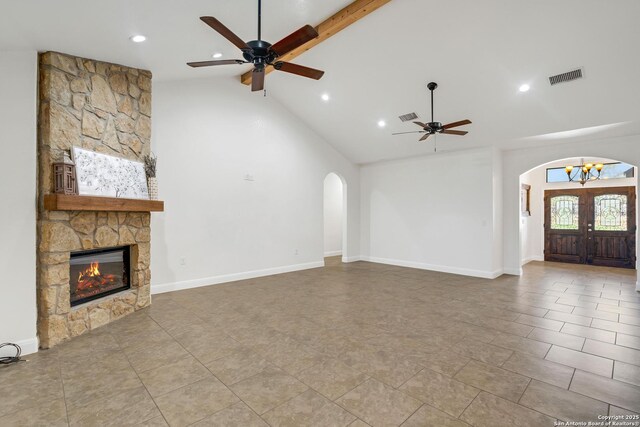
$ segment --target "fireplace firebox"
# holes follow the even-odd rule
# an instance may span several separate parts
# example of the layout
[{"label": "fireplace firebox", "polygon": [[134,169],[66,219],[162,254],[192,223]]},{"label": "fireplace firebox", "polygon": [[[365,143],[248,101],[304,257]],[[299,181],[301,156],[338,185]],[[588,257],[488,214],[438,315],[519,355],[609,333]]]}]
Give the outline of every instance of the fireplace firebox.
[{"label": "fireplace firebox", "polygon": [[71,307],[99,298],[125,290],[130,288],[130,247],[121,247],[84,251],[71,253],[70,262],[70,295]]}]

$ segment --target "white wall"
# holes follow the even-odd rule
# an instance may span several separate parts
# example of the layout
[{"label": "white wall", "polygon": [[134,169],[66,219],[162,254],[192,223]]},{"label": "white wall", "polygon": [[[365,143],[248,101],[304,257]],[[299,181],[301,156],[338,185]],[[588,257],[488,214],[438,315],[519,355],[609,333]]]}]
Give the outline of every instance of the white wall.
[{"label": "white wall", "polygon": [[[519,203],[520,191],[520,175],[540,165],[560,159],[572,158],[582,155],[586,158],[598,158],[613,159],[637,166],[640,165],[640,135],[623,137],[559,144],[548,146],[506,151],[503,154],[504,182],[504,234],[503,238],[504,246],[504,272],[512,274],[521,274],[521,255],[520,226],[521,220]],[[636,264],[636,268],[640,270],[640,259]],[[640,178],[636,177],[636,187]],[[640,241],[637,233],[636,242]]]},{"label": "white wall", "polygon": [[[361,242],[363,259],[377,262],[484,277],[494,277],[501,272],[494,269],[494,251],[501,251],[501,244],[493,245],[494,225],[501,229],[499,213],[494,211],[494,159],[501,160],[491,148],[438,154],[415,158],[373,164],[361,167],[361,218],[362,233]],[[501,201],[498,196],[495,206],[501,206]],[[500,175],[500,165],[495,174]]]},{"label": "white wall", "polygon": [[[37,159],[36,142],[37,99],[36,95],[37,69],[37,53],[33,51],[21,52],[0,52],[0,127],[0,150],[3,161],[0,170],[0,199],[6,204],[0,211],[0,343],[11,342],[22,345],[24,355],[37,351],[36,324],[37,319],[36,298],[36,166]],[[13,349],[0,350],[0,355],[13,354]]]},{"label": "white wall", "polygon": [[[521,184],[531,185],[530,203],[531,211],[531,216],[522,216],[520,225],[522,265],[534,260],[544,260],[544,191],[549,190],[582,188],[579,183],[572,182],[560,183],[546,183],[546,168],[552,168],[563,167],[569,164],[574,165],[581,165],[582,158],[578,157],[550,163],[534,168],[521,176]],[[633,178],[591,181],[584,187],[594,188],[636,186],[637,167]],[[608,163],[615,162],[618,160],[600,158],[594,159],[584,158],[585,162],[601,162]]]},{"label": "white wall", "polygon": [[343,185],[341,179],[335,173],[331,173],[325,178],[324,185],[324,256],[335,256],[342,255],[343,235],[342,229],[343,227]]},{"label": "white wall", "polygon": [[165,201],[166,212],[152,215],[152,245],[153,267],[152,292],[161,292],[307,268],[322,266],[324,261],[323,210],[324,179],[329,172],[339,173],[345,180],[348,200],[347,237],[348,244],[343,255],[346,261],[357,259],[359,252],[359,167],[353,165],[273,98],[252,92],[234,77],[155,83],[153,90],[153,150],[158,156],[159,197]]},{"label": "white wall", "polygon": [[493,175],[492,188],[493,210],[492,251],[492,264],[491,277],[497,277],[503,273],[503,263],[502,263],[504,247],[503,246],[503,235],[504,231],[503,222],[503,213],[504,209],[503,198],[503,184],[504,174],[502,160],[502,152],[494,148],[492,151]]},{"label": "white wall", "polygon": [[520,184],[526,184],[531,186],[530,193],[530,216],[520,216],[520,242],[521,264],[523,265],[532,261],[543,261],[543,256],[542,252],[543,248],[543,230],[542,230],[544,213],[540,205],[537,201],[543,196],[544,191],[543,187],[545,183],[544,173],[544,167],[539,167],[520,175]]}]

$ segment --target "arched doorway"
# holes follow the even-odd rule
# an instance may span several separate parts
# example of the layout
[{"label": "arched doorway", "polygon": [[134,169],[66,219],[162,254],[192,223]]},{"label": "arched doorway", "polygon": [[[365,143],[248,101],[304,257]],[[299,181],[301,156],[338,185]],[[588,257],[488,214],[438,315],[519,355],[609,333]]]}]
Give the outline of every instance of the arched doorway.
[{"label": "arched doorway", "polygon": [[[636,166],[608,158],[583,156],[559,159],[536,166],[521,174],[519,178],[520,199],[519,220],[520,266],[533,261],[553,261],[614,267],[635,268],[637,252],[636,232],[637,216],[637,193],[638,171]],[[591,180],[582,185],[578,182],[568,182],[565,166],[578,166],[585,163],[604,164],[599,180]]]},{"label": "arched doorway", "polygon": [[324,257],[344,257],[346,249],[346,225],[347,213],[346,199],[346,184],[343,178],[337,174],[332,172],[325,177],[324,184],[324,205]]}]

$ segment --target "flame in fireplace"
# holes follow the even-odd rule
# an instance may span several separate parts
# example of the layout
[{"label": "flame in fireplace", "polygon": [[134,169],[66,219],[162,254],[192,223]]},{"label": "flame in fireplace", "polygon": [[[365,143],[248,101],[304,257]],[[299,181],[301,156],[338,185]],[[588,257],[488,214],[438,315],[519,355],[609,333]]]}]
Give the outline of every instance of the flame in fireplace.
[{"label": "flame in fireplace", "polygon": [[84,271],[79,273],[79,281],[83,279],[84,276],[93,277],[99,276],[101,275],[99,269],[99,263],[97,262],[92,262],[88,268]]},{"label": "flame in fireplace", "polygon": [[79,273],[76,290],[87,290],[106,286],[114,283],[116,279],[116,276],[111,274],[101,274],[99,268],[99,262],[92,262],[89,267]]}]

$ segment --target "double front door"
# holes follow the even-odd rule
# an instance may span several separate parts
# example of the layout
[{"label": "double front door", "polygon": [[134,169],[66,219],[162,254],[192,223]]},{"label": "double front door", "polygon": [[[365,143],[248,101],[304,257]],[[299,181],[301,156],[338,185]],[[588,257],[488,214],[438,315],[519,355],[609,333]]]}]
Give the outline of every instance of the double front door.
[{"label": "double front door", "polygon": [[588,188],[568,190],[545,190],[545,219],[544,223],[545,235],[545,261],[555,261],[615,267],[635,268],[636,256],[636,218],[635,187],[613,187],[609,188]]}]

